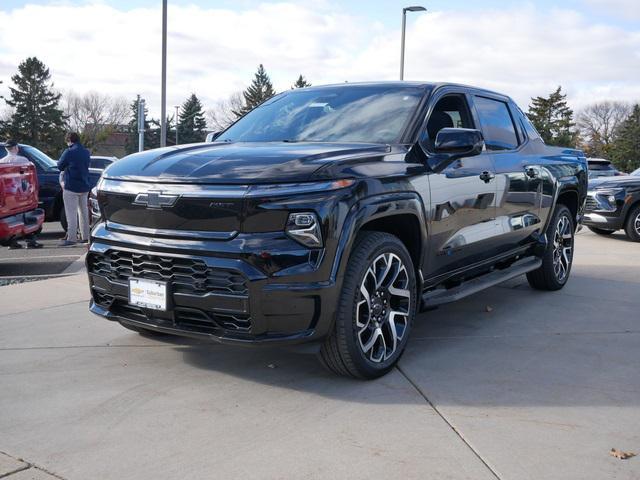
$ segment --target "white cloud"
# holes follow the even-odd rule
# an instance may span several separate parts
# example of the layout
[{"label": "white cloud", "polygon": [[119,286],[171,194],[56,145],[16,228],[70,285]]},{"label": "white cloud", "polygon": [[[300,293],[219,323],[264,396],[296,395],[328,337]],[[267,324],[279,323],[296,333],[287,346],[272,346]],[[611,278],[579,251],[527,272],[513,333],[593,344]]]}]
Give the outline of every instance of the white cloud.
[{"label": "white cloud", "polygon": [[[525,109],[531,96],[546,94],[562,84],[575,108],[592,101],[608,98],[631,101],[640,101],[640,29],[629,31],[612,25],[589,23],[588,18],[572,10],[539,10],[530,5],[504,10],[431,12],[412,18],[407,31],[406,79],[453,81],[487,87],[512,95]],[[208,104],[246,86],[259,63],[264,63],[278,90],[286,90],[301,72],[314,84],[348,81],[396,79],[398,74],[399,31],[370,20],[341,13],[325,4],[321,9],[291,3],[263,4],[254,9],[232,10],[194,6],[171,6],[169,11],[168,110],[195,91]],[[102,3],[79,6],[29,6],[0,13],[0,79],[9,79],[22,59],[35,54],[50,67],[58,89],[95,90],[133,98],[137,92],[146,97],[152,114],[159,114],[160,39],[160,9],[143,8],[121,11]]]},{"label": "white cloud", "polygon": [[598,11],[614,17],[630,20],[636,20],[640,19],[640,7],[637,0],[586,0],[586,3]]}]

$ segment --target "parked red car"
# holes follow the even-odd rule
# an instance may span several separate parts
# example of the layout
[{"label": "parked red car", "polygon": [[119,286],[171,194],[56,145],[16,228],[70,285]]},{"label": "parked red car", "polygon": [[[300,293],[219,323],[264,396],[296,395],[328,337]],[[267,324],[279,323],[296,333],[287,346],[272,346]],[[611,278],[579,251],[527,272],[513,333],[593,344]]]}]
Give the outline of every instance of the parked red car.
[{"label": "parked red car", "polygon": [[39,232],[44,221],[44,210],[38,207],[38,178],[34,164],[26,164],[0,163],[0,245],[8,245],[15,240]]}]

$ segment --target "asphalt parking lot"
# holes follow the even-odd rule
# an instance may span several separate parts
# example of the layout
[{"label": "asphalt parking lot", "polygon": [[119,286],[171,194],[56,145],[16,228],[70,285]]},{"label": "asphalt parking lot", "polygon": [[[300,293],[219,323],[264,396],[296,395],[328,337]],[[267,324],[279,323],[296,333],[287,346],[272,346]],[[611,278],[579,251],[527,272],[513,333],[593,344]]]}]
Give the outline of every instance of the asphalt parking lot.
[{"label": "asphalt parking lot", "polygon": [[[39,249],[24,249],[10,250],[6,247],[0,247],[0,286],[9,283],[14,283],[46,277],[61,275],[68,271],[71,273],[73,264],[86,253],[86,246],[82,245],[71,247],[58,247],[58,243],[65,234],[59,222],[48,222],[43,225],[43,230],[36,240],[44,246]],[[22,246],[26,244],[21,241]]]},{"label": "asphalt parking lot", "polygon": [[621,461],[609,454],[612,448],[640,454],[640,246],[617,234],[605,239],[584,230],[578,234],[572,279],[562,292],[533,292],[522,277],[440,309],[420,314],[400,367],[383,378],[369,383],[342,379],[325,372],[313,357],[279,350],[234,348],[166,337],[162,340],[146,338],[87,313],[88,292],[83,274],[0,288],[0,470],[10,480],[37,479],[288,478],[497,479],[640,479],[640,456]]}]

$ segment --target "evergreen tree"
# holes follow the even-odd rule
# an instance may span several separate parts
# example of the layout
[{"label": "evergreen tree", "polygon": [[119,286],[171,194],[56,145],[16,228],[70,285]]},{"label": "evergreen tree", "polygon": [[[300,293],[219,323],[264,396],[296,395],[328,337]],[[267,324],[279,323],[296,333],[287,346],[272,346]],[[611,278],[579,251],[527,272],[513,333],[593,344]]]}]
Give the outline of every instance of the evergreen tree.
[{"label": "evergreen tree", "polygon": [[207,127],[204,113],[202,105],[200,101],[195,94],[192,94],[183,104],[179,116],[179,123],[178,127],[179,137],[180,144],[201,142],[205,140],[207,131]]},{"label": "evergreen tree", "polygon": [[623,171],[630,172],[640,167],[640,104],[636,104],[627,119],[622,122],[616,140],[613,142],[611,150],[611,159],[618,168]]},{"label": "evergreen tree", "polygon": [[273,96],[276,95],[269,77],[266,72],[262,64],[260,64],[251,85],[243,92],[244,102],[242,109],[233,112],[239,117],[242,116]]},{"label": "evergreen tree", "polygon": [[533,98],[527,114],[529,118],[547,144],[567,147],[575,145],[577,137],[576,132],[572,129],[575,125],[573,122],[573,111],[567,106],[566,95],[561,93],[560,85],[556,90],[547,97],[539,97]]},{"label": "evergreen tree", "polygon": [[291,88],[292,89],[303,88],[312,86],[310,85],[312,84],[308,82],[302,74],[300,74],[298,78]]},{"label": "evergreen tree", "polygon": [[[131,111],[131,119],[128,124],[128,135],[125,146],[125,150],[127,154],[130,154],[138,151],[138,144],[139,140],[138,133],[138,108],[140,97],[138,96],[132,103],[130,107]],[[144,126],[145,130],[144,137],[144,149],[147,150],[159,146],[159,138],[155,147],[154,145],[155,135],[151,128],[151,121],[147,120],[148,111],[145,105],[144,114],[145,112],[145,121]]]},{"label": "evergreen tree", "polygon": [[3,133],[16,139],[21,142],[32,145],[53,156],[58,156],[64,147],[65,119],[63,112],[59,105],[61,94],[54,91],[49,69],[39,60],[35,57],[29,57],[19,65],[17,74],[11,77],[14,87],[9,87],[11,99],[5,99],[6,103],[15,110],[8,121],[3,124]]}]

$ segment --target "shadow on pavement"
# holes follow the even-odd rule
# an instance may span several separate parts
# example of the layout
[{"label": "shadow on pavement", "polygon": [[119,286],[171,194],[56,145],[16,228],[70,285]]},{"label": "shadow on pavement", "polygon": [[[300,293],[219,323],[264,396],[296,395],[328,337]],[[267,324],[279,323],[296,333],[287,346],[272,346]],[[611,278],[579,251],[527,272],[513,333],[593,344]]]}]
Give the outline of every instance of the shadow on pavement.
[{"label": "shadow on pavement", "polygon": [[[635,298],[620,302],[613,298],[581,298],[569,294],[568,286],[566,292],[539,292],[528,289],[497,287],[452,304],[422,314],[417,318],[407,350],[400,362],[401,368],[423,391],[430,400],[439,404],[459,405],[546,406],[606,405],[635,406],[640,403],[640,354],[640,324],[637,319],[639,301]],[[313,355],[299,354],[271,347],[252,348],[234,347],[202,343],[185,346],[183,340],[178,348],[186,362],[200,369],[214,371],[270,386],[305,391],[324,396],[353,399],[354,392],[364,382],[336,377],[325,370]],[[577,288],[602,283],[601,279],[576,273],[571,281]],[[369,402],[390,401],[386,397],[371,399],[362,397],[361,401]],[[626,283],[627,287],[637,288],[637,284]],[[375,382],[389,382],[383,378]]]}]

